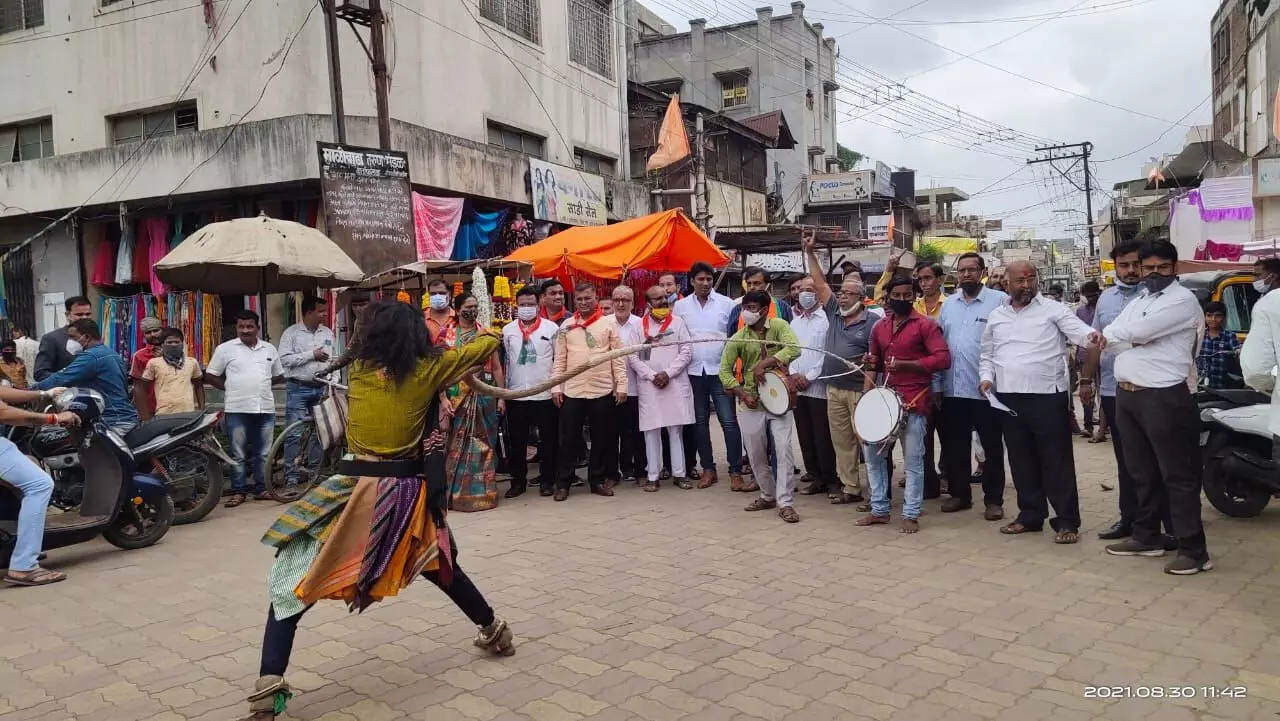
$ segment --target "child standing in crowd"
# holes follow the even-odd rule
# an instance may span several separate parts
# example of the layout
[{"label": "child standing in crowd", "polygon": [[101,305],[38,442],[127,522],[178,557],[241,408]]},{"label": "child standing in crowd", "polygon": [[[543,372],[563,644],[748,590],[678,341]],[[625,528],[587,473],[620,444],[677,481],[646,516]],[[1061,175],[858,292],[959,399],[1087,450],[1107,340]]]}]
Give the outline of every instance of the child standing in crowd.
[{"label": "child standing in crowd", "polygon": [[1196,362],[1196,369],[1198,377],[1206,382],[1209,388],[1226,388],[1231,387],[1227,372],[1227,362],[1230,357],[1238,356],[1241,344],[1234,332],[1224,328],[1227,307],[1221,302],[1213,301],[1204,304],[1205,333]]}]

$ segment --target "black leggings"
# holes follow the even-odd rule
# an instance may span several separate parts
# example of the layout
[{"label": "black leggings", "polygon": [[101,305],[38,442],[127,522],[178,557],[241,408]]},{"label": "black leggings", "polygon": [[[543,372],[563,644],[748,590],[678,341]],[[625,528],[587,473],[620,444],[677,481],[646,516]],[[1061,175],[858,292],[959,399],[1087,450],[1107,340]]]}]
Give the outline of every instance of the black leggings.
[{"label": "black leggings", "polygon": [[[291,655],[298,623],[307,610],[283,620],[276,619],[273,609],[269,607],[261,657],[260,676],[284,675]],[[496,615],[479,590],[461,568],[454,564],[452,583],[446,587],[440,584],[437,571],[422,572],[423,577],[433,582],[479,627],[486,627],[493,623]]]}]

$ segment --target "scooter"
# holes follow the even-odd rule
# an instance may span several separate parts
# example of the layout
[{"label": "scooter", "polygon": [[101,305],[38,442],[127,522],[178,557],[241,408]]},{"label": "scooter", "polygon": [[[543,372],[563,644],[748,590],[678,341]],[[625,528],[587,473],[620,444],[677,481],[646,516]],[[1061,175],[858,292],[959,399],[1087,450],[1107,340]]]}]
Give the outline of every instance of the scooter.
[{"label": "scooter", "polygon": [[1280,473],[1273,457],[1273,435],[1269,428],[1271,406],[1268,398],[1265,402],[1226,408],[1206,408],[1201,411],[1202,427],[1200,437],[1203,464],[1202,484],[1205,495],[1213,506],[1226,515],[1238,518],[1254,517],[1260,514],[1274,496],[1280,495]]},{"label": "scooter", "polygon": [[169,488],[176,507],[175,525],[194,523],[206,517],[219,504],[224,482],[223,464],[235,465],[235,461],[224,452],[214,432],[223,414],[219,411],[194,411],[153,417],[130,430],[124,437],[133,454],[137,467],[152,473]]},{"label": "scooter", "polygon": [[[16,444],[55,479],[54,509],[46,518],[42,551],[90,541],[100,535],[117,548],[131,550],[152,546],[164,536],[172,524],[175,511],[171,495],[159,479],[135,471],[134,460],[126,441],[100,420],[105,400],[94,390],[70,388],[54,399],[54,410],[73,412],[80,417],[81,427],[42,426],[13,432]],[[21,493],[0,479],[0,567],[7,567],[15,545]]]}]

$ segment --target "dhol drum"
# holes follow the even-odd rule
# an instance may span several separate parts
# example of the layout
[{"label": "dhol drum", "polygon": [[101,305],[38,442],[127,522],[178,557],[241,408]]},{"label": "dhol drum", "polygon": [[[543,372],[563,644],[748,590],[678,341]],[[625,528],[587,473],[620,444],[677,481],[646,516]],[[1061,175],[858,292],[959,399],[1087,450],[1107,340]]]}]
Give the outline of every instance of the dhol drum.
[{"label": "dhol drum", "polygon": [[784,416],[795,408],[797,395],[796,391],[786,380],[786,375],[780,371],[774,370],[766,373],[763,380],[758,387],[760,405],[767,413],[779,417]]},{"label": "dhol drum", "polygon": [[864,392],[854,409],[853,424],[855,432],[864,443],[873,445],[886,443],[898,438],[905,427],[907,418],[905,405],[901,396],[890,388],[880,387]]}]

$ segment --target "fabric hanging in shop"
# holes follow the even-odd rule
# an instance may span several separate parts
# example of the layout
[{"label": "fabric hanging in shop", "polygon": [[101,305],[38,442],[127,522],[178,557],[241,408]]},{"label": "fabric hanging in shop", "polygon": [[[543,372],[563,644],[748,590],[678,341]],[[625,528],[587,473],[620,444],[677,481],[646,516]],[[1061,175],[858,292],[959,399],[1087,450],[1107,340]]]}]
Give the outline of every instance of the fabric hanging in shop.
[{"label": "fabric hanging in shop", "polygon": [[116,244],[109,239],[104,237],[99,242],[89,282],[94,286],[105,287],[113,285],[115,280]]},{"label": "fabric hanging in shop", "polygon": [[414,192],[412,196],[418,260],[447,260],[452,255],[455,241],[462,218],[465,200],[460,198],[445,198],[422,195]]},{"label": "fabric hanging in shop", "polygon": [[114,284],[121,285],[133,283],[134,226],[131,222],[123,221],[121,225],[121,238],[118,246],[114,270]]},{"label": "fabric hanging in shop", "polygon": [[485,257],[484,251],[493,243],[495,233],[501,225],[507,211],[502,210],[485,213],[479,212],[468,206],[464,214],[465,219],[460,226],[456,237],[451,259],[455,261],[467,261]]},{"label": "fabric hanging in shop", "polygon": [[187,354],[203,365],[208,363],[216,346],[221,342],[221,309],[218,296],[194,292],[172,292],[162,300],[148,294],[140,294],[123,297],[103,297],[99,303],[98,320],[102,333],[104,345],[113,349],[126,361],[143,345],[141,322],[145,317],[155,317],[168,327],[178,328],[183,331]]},{"label": "fabric hanging in shop", "polygon": [[156,296],[164,296],[167,287],[155,276],[154,267],[168,252],[168,237],[169,222],[167,218],[143,218],[139,224],[140,240],[135,252],[135,279],[149,286],[152,294]]},{"label": "fabric hanging in shop", "polygon": [[184,229],[184,216],[180,214],[174,218],[174,226],[173,237],[170,243],[169,250],[177,247],[186,237],[186,233]]}]

